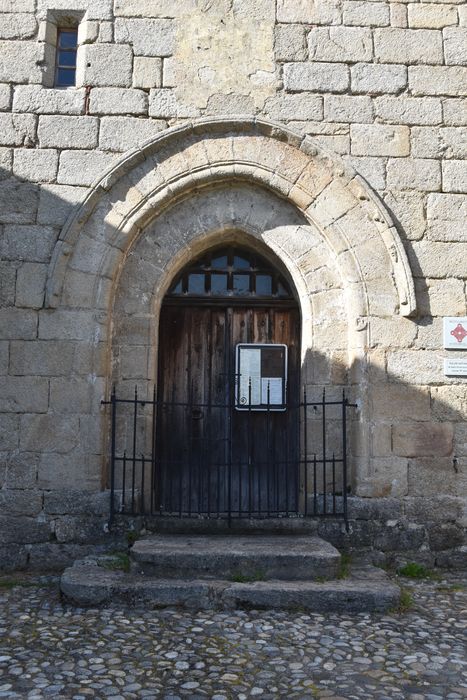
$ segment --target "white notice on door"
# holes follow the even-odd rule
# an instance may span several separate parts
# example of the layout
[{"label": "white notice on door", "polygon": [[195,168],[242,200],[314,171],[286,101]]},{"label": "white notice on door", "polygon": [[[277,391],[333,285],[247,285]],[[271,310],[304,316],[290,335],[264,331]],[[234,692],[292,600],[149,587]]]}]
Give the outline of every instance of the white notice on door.
[{"label": "white notice on door", "polygon": [[260,394],[261,392],[261,350],[258,348],[241,348],[240,353],[240,358],[239,397],[239,403],[247,407],[249,404],[250,380],[251,382],[251,405],[256,405],[260,404],[261,398]]},{"label": "white notice on door", "polygon": [[282,378],[272,377],[262,377],[262,395],[261,400],[262,404],[268,404],[268,386],[269,388],[269,405],[281,405],[283,402],[283,387]]}]

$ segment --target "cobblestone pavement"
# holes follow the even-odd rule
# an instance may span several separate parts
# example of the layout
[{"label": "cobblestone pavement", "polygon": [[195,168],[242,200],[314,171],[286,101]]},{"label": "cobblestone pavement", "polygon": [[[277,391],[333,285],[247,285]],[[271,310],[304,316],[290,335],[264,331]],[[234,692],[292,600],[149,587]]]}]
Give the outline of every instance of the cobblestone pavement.
[{"label": "cobblestone pavement", "polygon": [[254,698],[362,698],[427,700],[467,698],[467,586],[459,577],[449,576],[440,581],[412,581],[403,583],[413,593],[413,604],[409,611],[381,615],[352,615],[246,611],[193,613],[176,610],[151,611],[118,608],[86,609],[73,607],[60,600],[57,579],[22,579],[19,587],[0,579],[0,698],[55,698],[127,700],[135,698],[174,700],[178,698],[224,700]]}]

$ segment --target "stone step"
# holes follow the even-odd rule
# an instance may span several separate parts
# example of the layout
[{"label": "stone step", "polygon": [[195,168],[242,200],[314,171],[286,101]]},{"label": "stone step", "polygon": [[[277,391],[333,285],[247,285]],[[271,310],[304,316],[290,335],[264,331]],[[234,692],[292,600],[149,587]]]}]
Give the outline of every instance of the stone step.
[{"label": "stone step", "polygon": [[161,534],[146,537],[135,542],[131,550],[132,571],[156,578],[199,579],[211,578],[235,581],[256,580],[309,580],[334,578],[338,573],[341,559],[340,554],[331,544],[317,537],[305,536],[217,535],[171,535]]},{"label": "stone step", "polygon": [[156,533],[193,535],[194,534],[221,534],[230,535],[235,534],[294,535],[317,535],[319,522],[317,519],[300,517],[264,518],[234,518],[229,522],[227,518],[185,517],[181,518],[170,516],[145,517],[145,527],[148,531]]},{"label": "stone step", "polygon": [[92,606],[104,604],[119,604],[137,606],[152,609],[176,606],[191,609],[222,609],[226,610],[238,608],[255,609],[297,609],[313,612],[382,612],[398,606],[400,598],[400,589],[390,581],[384,571],[369,566],[356,570],[347,578],[338,580],[317,582],[299,581],[260,581],[248,583],[237,583],[224,580],[183,580],[147,578],[130,573],[102,568],[96,560],[90,562],[84,560],[65,570],[61,578],[61,592],[72,602],[81,606]]}]

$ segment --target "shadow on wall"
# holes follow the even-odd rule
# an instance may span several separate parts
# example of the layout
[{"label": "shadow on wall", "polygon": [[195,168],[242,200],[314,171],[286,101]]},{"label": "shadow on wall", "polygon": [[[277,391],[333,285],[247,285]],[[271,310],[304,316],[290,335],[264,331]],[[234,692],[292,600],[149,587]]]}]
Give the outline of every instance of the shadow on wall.
[{"label": "shadow on wall", "polygon": [[[48,264],[60,230],[78,196],[85,194],[86,189],[23,182],[0,170],[0,384],[0,431],[2,438],[0,457],[0,492],[3,514],[0,518],[0,544],[53,543],[58,545],[89,542],[101,537],[106,508],[98,507],[90,518],[90,499],[84,494],[108,487],[104,466],[108,445],[101,447],[108,424],[108,415],[100,405],[110,374],[110,340],[104,342],[96,327],[107,328],[107,309],[92,309],[95,323],[89,323],[89,311],[73,303],[73,285],[68,285],[67,318],[62,310],[44,309],[44,295]],[[467,411],[465,382],[443,377],[440,327],[439,320],[429,318],[428,290],[418,302],[428,315],[418,319],[370,319],[370,345],[364,358],[349,363],[339,352],[326,354],[308,351],[303,365],[302,381],[307,387],[309,397],[319,397],[325,386],[329,397],[345,388],[359,405],[350,443],[353,494],[378,498],[429,497],[431,515],[424,510],[426,520],[446,519],[446,512],[433,506],[433,498],[441,495],[464,496],[467,492]],[[140,370],[125,379],[126,388],[138,384],[140,396],[152,392],[142,349]],[[384,513],[386,518],[417,517],[414,505],[403,512],[392,499]],[[381,322],[394,327],[394,344],[391,348],[380,345]],[[90,354],[101,357],[102,376],[89,375]],[[71,270],[77,285],[86,285],[86,273]]]}]

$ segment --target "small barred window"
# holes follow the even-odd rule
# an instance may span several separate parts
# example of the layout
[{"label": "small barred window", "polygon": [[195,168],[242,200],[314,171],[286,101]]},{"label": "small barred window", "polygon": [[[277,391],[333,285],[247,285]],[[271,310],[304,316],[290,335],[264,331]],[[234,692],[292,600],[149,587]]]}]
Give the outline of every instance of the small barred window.
[{"label": "small barred window", "polygon": [[55,72],[55,87],[70,87],[76,85],[76,69],[77,47],[77,29],[59,29],[57,35],[56,63]]}]

